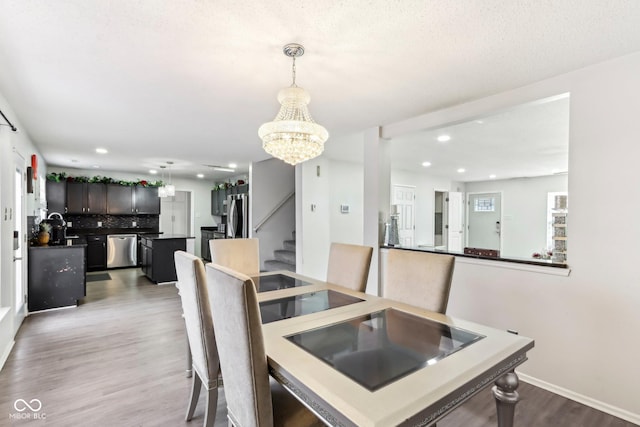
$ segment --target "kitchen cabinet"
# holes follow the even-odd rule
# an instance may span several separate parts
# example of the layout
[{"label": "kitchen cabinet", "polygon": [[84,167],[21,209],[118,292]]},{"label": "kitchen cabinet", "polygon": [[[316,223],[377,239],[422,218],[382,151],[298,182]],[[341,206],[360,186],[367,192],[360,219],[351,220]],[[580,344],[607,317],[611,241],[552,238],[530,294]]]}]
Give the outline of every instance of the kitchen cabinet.
[{"label": "kitchen cabinet", "polygon": [[134,213],[133,202],[133,191],[131,186],[126,186],[118,184],[107,184],[107,214],[130,214]]},{"label": "kitchen cabinet", "polygon": [[28,308],[30,312],[48,309],[77,305],[78,301],[86,295],[86,280],[85,245],[75,245],[71,246],[45,246],[29,248],[28,269]]},{"label": "kitchen cabinet", "polygon": [[107,269],[107,258],[106,235],[86,235],[87,253],[87,271],[101,271]]},{"label": "kitchen cabinet", "polygon": [[49,214],[55,212],[62,214],[66,213],[66,181],[59,182],[51,181],[46,181],[46,190],[47,212]]},{"label": "kitchen cabinet", "polygon": [[91,183],[67,182],[66,189],[67,213],[72,214],[106,214],[106,186],[102,183]]},{"label": "kitchen cabinet", "polygon": [[160,214],[160,200],[158,196],[158,187],[129,186],[125,186],[118,184],[109,184],[107,187],[107,213],[112,214]]},{"label": "kitchen cabinet", "polygon": [[[142,265],[141,264],[142,271],[153,283],[174,282],[177,280],[174,258],[174,252],[178,250],[186,251],[188,246],[187,239],[193,239],[193,237],[189,237],[182,235],[159,235],[145,235],[141,236]],[[193,247],[192,243],[190,251],[193,252]]]},{"label": "kitchen cabinet", "polygon": [[161,214],[160,199],[158,195],[158,187],[153,187],[133,186],[134,202],[134,213],[139,214]]}]

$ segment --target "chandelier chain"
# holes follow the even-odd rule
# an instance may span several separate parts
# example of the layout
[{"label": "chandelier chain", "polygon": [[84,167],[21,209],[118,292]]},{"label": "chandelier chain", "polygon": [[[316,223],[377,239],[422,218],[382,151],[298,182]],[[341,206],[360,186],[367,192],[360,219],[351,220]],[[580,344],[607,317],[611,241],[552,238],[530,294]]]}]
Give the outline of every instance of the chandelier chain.
[{"label": "chandelier chain", "polygon": [[294,55],[292,58],[293,62],[292,67],[292,76],[293,80],[292,83],[292,87],[296,87],[296,58]]}]

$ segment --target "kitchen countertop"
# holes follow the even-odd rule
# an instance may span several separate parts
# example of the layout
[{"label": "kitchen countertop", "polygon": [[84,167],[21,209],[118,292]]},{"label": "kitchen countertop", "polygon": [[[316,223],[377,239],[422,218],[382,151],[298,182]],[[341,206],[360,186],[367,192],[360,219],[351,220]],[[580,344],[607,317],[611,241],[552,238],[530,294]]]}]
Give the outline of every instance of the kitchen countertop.
[{"label": "kitchen countertop", "polygon": [[147,239],[156,240],[180,239],[195,239],[195,237],[194,236],[190,236],[179,234],[147,234],[143,236],[143,237]]}]

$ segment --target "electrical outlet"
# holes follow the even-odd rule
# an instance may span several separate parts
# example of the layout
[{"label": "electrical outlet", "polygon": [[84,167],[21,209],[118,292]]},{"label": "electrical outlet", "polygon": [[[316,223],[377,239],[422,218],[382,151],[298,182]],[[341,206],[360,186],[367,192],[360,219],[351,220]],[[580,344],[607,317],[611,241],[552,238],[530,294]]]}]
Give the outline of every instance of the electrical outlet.
[{"label": "electrical outlet", "polygon": [[137,222],[136,221],[132,221],[132,227],[136,227],[137,226]]},{"label": "electrical outlet", "polygon": [[102,227],[102,221],[98,221],[97,223],[97,227]]},{"label": "electrical outlet", "polygon": [[69,221],[66,223],[67,227],[68,228],[73,228],[72,222],[70,221]]}]

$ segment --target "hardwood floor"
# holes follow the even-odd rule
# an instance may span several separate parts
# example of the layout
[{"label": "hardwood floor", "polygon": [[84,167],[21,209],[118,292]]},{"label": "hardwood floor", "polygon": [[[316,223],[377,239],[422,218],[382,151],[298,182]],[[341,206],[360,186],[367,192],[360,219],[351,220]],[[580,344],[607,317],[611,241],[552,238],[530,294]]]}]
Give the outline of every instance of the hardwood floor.
[{"label": "hardwood floor", "polygon": [[[184,421],[190,382],[185,376],[185,336],[179,297],[173,285],[154,285],[142,276],[139,269],[109,270],[111,280],[87,283],[87,298],[76,308],[33,314],[25,320],[16,338],[16,344],[0,375],[0,425],[95,426],[202,426],[205,402],[202,395],[193,420],[188,423]],[[522,399],[516,410],[516,427],[538,426],[623,427],[631,424],[527,384],[522,384],[520,390]],[[439,423],[438,427],[474,427],[495,426],[495,405],[489,390],[482,392]],[[37,414],[47,419],[19,419],[21,413],[31,415],[30,411],[19,412],[13,407],[16,399],[39,399],[43,406]],[[227,426],[224,394],[221,390],[215,427]]]}]

